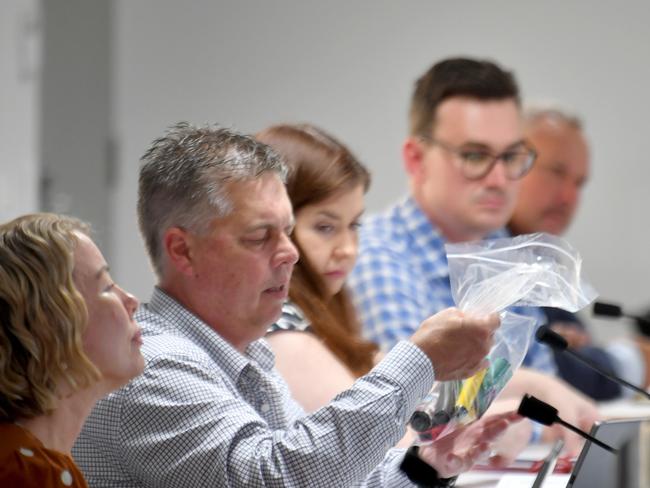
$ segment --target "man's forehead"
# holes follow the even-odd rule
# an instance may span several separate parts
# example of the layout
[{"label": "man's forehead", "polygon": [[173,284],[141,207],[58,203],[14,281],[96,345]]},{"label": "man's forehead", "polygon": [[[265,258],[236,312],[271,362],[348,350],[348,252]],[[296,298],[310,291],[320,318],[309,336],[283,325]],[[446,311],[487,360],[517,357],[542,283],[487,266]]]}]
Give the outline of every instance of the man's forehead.
[{"label": "man's forehead", "polygon": [[252,225],[256,222],[292,221],[293,217],[291,204],[284,185],[277,175],[269,175],[269,177],[264,176],[254,180],[237,181],[230,184],[230,191],[232,210],[227,218],[233,219],[245,225]]},{"label": "man's forehead", "polygon": [[538,153],[538,160],[536,164],[540,167],[551,168],[560,165],[581,179],[588,179],[590,171],[590,158],[588,145],[581,130],[571,127],[566,127],[561,131],[556,129],[540,128],[536,131],[530,130],[526,134]]},{"label": "man's forehead", "polygon": [[453,97],[446,100],[438,107],[433,129],[434,137],[444,137],[453,138],[455,144],[475,143],[496,149],[505,148],[521,141],[523,128],[520,108],[514,99],[510,98],[497,100],[481,100],[464,97]]},{"label": "man's forehead", "polygon": [[537,126],[527,131],[526,135],[533,144],[537,146],[542,156],[547,152],[570,152],[584,157],[588,157],[588,145],[585,137],[581,130],[575,128],[570,126],[559,127],[543,126]]},{"label": "man's forehead", "polygon": [[542,124],[535,126],[528,132],[534,137],[543,137],[555,141],[567,141],[576,142],[585,146],[587,145],[585,136],[581,130],[572,126],[566,124],[562,125],[557,125]]}]

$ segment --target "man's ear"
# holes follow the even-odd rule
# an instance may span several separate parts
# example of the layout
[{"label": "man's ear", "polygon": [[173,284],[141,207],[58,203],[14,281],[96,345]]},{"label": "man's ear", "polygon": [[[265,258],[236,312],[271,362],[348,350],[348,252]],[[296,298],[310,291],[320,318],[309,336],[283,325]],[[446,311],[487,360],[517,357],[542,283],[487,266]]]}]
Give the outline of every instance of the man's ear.
[{"label": "man's ear", "polygon": [[415,136],[409,136],[403,144],[402,149],[403,162],[405,170],[411,181],[420,179],[423,171],[423,159],[424,151],[421,143]]},{"label": "man's ear", "polygon": [[179,273],[189,276],[193,275],[193,241],[191,233],[179,227],[171,227],[166,230],[163,236],[163,245],[168,263]]}]

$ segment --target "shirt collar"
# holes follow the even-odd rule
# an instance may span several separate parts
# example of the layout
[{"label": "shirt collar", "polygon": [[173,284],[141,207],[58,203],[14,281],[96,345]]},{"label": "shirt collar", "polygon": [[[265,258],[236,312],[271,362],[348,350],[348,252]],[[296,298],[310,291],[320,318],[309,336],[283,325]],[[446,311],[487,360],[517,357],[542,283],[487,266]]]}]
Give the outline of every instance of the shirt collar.
[{"label": "shirt collar", "polygon": [[396,207],[396,216],[403,226],[405,233],[408,237],[406,244],[408,252],[412,258],[420,262],[419,269],[425,279],[436,279],[448,277],[446,253],[444,247],[446,240],[441,234],[436,225],[432,224],[413,198],[409,196],[403,199]]},{"label": "shirt collar", "polygon": [[[426,259],[437,265],[429,267],[430,271],[431,277],[445,277],[449,275],[445,246],[447,240],[442,234],[437,226],[430,221],[412,196],[406,196],[397,206],[397,215],[402,221],[414,247],[415,247],[417,255],[426,256]],[[487,235],[484,239],[494,239],[510,236],[505,228],[500,228]],[[439,265],[444,262],[444,266]]]},{"label": "shirt collar", "polygon": [[429,248],[433,247],[444,251],[444,245],[446,240],[437,227],[428,218],[412,197],[410,195],[404,199],[399,207],[402,219],[403,219],[407,230],[419,246]]},{"label": "shirt collar", "polygon": [[[407,230],[412,233],[429,235],[432,241],[443,243],[443,247],[447,243],[447,239],[441,234],[437,226],[433,225],[424,213],[412,196],[408,196],[403,199],[399,206],[401,215],[405,222]],[[512,237],[506,226],[489,233],[484,239],[493,239],[507,237]]]},{"label": "shirt collar", "polygon": [[185,337],[202,348],[233,378],[238,378],[242,371],[252,363],[267,371],[273,368],[275,360],[274,355],[268,344],[263,338],[250,343],[243,354],[236,349],[217,332],[159,287],[155,287],[151,300],[146,306],[147,309],[163,318],[167,324],[172,324],[175,332]]}]

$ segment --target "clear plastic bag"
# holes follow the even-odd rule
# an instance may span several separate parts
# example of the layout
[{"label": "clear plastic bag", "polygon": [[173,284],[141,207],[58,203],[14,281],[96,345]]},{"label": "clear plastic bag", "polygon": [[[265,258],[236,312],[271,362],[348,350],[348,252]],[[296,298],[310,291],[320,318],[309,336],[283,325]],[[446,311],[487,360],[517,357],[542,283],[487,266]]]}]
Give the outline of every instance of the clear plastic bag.
[{"label": "clear plastic bag", "polygon": [[466,380],[436,383],[430,393],[416,409],[409,423],[419,435],[419,443],[427,443],[447,434],[460,424],[466,424],[482,416],[522,362],[536,327],[535,319],[506,311],[509,306],[551,306],[575,312],[586,306],[596,297],[596,293],[581,277],[582,260],[578,252],[561,238],[542,233],[514,237],[446,245],[452,295],[460,310],[483,315],[498,312],[501,317],[501,326],[495,335],[495,344],[488,356],[489,366]]}]

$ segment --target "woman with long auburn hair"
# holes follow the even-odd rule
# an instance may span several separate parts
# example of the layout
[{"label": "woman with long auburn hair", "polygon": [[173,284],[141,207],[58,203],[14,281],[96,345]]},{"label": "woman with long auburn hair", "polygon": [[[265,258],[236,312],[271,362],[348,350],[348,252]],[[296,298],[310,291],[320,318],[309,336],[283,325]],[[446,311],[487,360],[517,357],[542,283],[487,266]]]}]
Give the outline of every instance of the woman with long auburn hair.
[{"label": "woman with long auburn hair", "polygon": [[373,367],[378,348],[363,337],[344,281],[355,263],[357,254],[357,232],[364,207],[364,196],[370,184],[370,174],[343,144],[322,130],[312,125],[274,125],[259,133],[257,139],[269,145],[281,155],[289,167],[287,189],[295,214],[295,227],[292,238],[301,255],[292,275],[288,301],[283,308],[283,315],[272,327],[267,337],[276,354],[276,366],[287,381],[295,397],[310,411],[324,405],[334,396],[351,385],[354,379],[366,373]]}]

